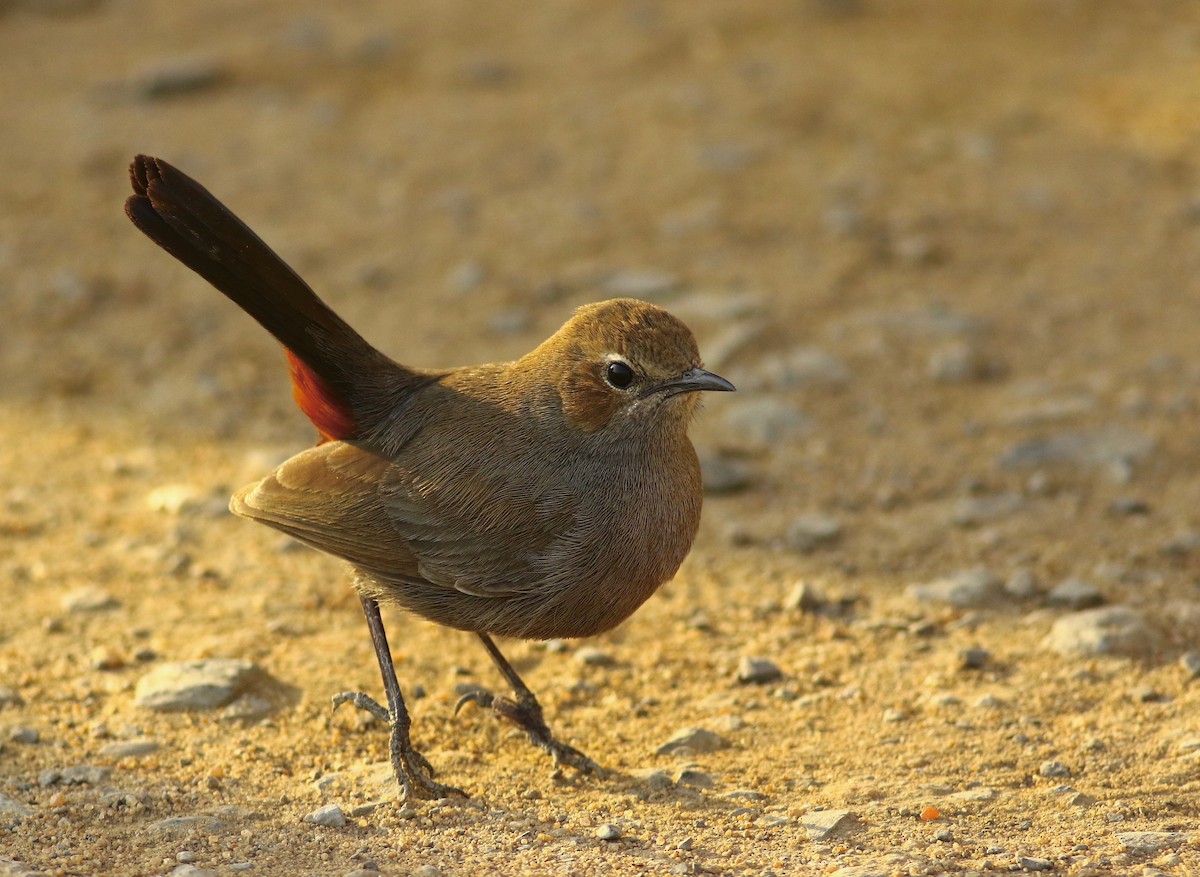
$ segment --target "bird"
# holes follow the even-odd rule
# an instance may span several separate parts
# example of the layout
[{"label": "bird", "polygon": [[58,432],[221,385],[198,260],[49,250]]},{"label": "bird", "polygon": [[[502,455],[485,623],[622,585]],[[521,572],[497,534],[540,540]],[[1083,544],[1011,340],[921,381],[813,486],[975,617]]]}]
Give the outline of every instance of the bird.
[{"label": "bird", "polygon": [[412,744],[411,720],[397,679],[379,606],[382,601],[435,623],[476,635],[513,693],[505,697],[480,688],[462,696],[454,712],[471,701],[520,727],[555,763],[601,775],[597,762],[553,736],[536,697],[496,646],[493,636],[537,640],[593,636],[621,624],[679,569],[698,531],[702,498],[700,466],[688,433],[701,391],[734,391],[732,383],[704,368],[694,335],[682,321],[655,304],[622,297],[581,306],[549,339],[515,361],[442,369],[405,367],[375,348],[341,318],[237,216],[198,182],[162,159],[139,154],[132,161],[126,215],[140,231],[242,308],[283,345],[297,405],[317,429],[317,442],[233,495],[229,509],[347,562],[368,625],[388,705],[360,691],[335,694],[333,707],[349,702],[388,725],[390,762],[404,800],[466,794],[434,779],[434,767]]}]

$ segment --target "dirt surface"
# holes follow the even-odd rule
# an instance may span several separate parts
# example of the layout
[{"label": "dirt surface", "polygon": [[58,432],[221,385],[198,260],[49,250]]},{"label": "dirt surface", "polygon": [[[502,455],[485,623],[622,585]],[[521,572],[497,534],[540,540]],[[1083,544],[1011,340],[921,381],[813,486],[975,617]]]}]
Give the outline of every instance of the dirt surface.
[{"label": "dirt surface", "polygon": [[[1200,687],[1187,663],[1200,644],[1200,378],[1196,311],[1200,287],[1200,11],[1193,3],[1029,2],[450,3],[10,0],[0,6],[0,369],[0,860],[1,874],[383,874],[645,874],[1196,873],[1200,866]],[[693,431],[712,483],[697,544],[679,575],[619,630],[585,644],[501,644],[544,703],[554,728],[610,769],[607,778],[553,777],[546,757],[478,708],[452,715],[457,685],[500,682],[473,637],[387,612],[398,673],[413,702],[416,741],[445,779],[472,797],[403,807],[380,779],[387,734],[348,712],[331,715],[329,696],[348,687],[380,691],[366,629],[341,566],[224,512],[227,494],[313,441],[312,429],[293,406],[279,348],[241,312],[146,241],[122,216],[128,160],[139,150],[172,160],[226,200],[366,337],[403,362],[429,366],[507,359],[531,349],[583,302],[625,293],[653,299],[688,320],[708,358],[741,392],[708,400]],[[134,703],[137,681],[159,665],[205,658],[244,658],[275,680],[253,699],[206,711],[159,714]],[[1056,621],[1095,601],[1137,612],[1132,638],[1060,653],[1047,638]],[[686,726],[715,731],[725,749],[661,756],[656,749]],[[985,570],[955,598],[908,590],[969,569]],[[741,684],[736,669],[747,656],[772,660],[783,678]],[[347,815],[343,828],[310,824],[303,817],[332,802]],[[1061,606],[1049,592],[1071,578],[1083,585]],[[826,836],[815,823],[841,809],[851,814]],[[158,744],[149,754],[112,746],[133,741]]]}]

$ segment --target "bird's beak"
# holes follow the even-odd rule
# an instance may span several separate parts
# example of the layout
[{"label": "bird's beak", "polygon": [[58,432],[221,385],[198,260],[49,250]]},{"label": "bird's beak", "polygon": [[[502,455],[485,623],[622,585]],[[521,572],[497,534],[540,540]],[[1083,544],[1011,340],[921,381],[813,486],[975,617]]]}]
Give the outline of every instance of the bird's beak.
[{"label": "bird's beak", "polygon": [[736,390],[733,384],[725,379],[700,367],[696,367],[685,372],[678,378],[656,386],[643,395],[648,395],[664,391],[670,395],[677,395],[683,393],[701,391],[724,391],[731,392]]}]

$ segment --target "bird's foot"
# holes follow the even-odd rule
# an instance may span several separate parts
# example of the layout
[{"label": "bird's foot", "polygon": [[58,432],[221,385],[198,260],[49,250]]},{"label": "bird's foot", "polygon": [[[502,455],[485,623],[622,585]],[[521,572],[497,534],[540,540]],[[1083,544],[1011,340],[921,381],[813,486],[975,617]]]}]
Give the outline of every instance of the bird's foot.
[{"label": "bird's foot", "polygon": [[603,770],[597,763],[580,751],[556,739],[546,724],[541,706],[531,692],[526,697],[518,693],[516,699],[496,696],[484,689],[474,689],[460,697],[455,707],[456,715],[466,703],[474,703],[485,709],[489,709],[499,717],[511,722],[526,732],[532,742],[550,754],[556,768],[565,765],[583,773],[603,776]]},{"label": "bird's foot", "polygon": [[435,782],[432,778],[435,772],[428,759],[411,745],[407,718],[402,722],[386,708],[369,696],[361,692],[343,692],[333,696],[332,703],[335,710],[344,703],[349,703],[387,724],[390,729],[390,752],[393,771],[401,789],[403,802],[413,799],[436,799],[454,796],[467,797],[465,792],[455,787]]}]

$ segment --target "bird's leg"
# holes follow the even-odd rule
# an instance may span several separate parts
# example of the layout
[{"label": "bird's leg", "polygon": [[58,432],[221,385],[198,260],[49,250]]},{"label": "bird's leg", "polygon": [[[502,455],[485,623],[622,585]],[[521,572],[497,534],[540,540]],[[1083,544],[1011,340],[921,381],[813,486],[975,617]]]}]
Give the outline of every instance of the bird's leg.
[{"label": "bird's leg", "polygon": [[603,770],[591,759],[578,750],[555,739],[546,724],[541,706],[532,692],[505,658],[487,633],[477,632],[479,637],[493,661],[512,689],[514,698],[498,697],[485,690],[479,689],[463,695],[455,706],[456,714],[466,702],[473,702],[485,708],[489,708],[499,716],[512,722],[526,732],[533,743],[547,751],[551,756],[556,766],[564,764],[583,772],[601,775]]},{"label": "bird's leg", "polygon": [[363,692],[343,692],[332,697],[334,709],[347,702],[387,723],[390,729],[390,751],[391,763],[397,780],[401,787],[403,800],[414,798],[436,799],[452,795],[467,796],[461,790],[432,781],[434,770],[426,758],[413,748],[410,738],[410,720],[397,679],[378,604],[375,599],[360,595],[380,669],[388,703],[387,709]]}]

